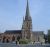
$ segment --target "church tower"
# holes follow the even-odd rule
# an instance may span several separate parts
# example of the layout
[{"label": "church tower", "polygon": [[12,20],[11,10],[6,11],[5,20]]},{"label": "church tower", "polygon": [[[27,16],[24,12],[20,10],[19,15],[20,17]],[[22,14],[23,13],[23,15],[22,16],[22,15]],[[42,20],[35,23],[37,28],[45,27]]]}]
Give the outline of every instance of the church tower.
[{"label": "church tower", "polygon": [[24,20],[23,18],[22,30],[22,38],[25,39],[31,39],[31,35],[32,29],[32,20],[30,15],[29,10],[28,0],[27,1],[26,12]]}]

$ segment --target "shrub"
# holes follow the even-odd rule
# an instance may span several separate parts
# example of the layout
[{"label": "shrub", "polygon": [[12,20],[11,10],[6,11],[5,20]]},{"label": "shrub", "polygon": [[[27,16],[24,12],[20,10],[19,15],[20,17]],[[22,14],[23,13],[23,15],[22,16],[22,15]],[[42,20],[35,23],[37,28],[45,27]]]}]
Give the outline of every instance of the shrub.
[{"label": "shrub", "polygon": [[28,40],[22,39],[19,41],[19,44],[28,44]]}]

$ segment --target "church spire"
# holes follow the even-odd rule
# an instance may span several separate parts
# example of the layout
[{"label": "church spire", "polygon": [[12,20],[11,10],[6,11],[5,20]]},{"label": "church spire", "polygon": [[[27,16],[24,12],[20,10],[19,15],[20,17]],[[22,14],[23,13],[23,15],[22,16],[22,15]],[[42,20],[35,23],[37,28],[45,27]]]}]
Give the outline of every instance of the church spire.
[{"label": "church spire", "polygon": [[27,0],[27,4],[26,11],[26,16],[29,16],[29,9],[28,0]]},{"label": "church spire", "polygon": [[28,0],[27,1],[26,11],[25,20],[31,20],[30,14],[29,11],[29,7]]},{"label": "church spire", "polygon": [[29,7],[28,0],[27,1],[26,12],[25,19],[23,20],[22,31],[22,38],[27,39],[32,39],[29,37],[31,37],[32,25],[32,21],[29,11]]}]

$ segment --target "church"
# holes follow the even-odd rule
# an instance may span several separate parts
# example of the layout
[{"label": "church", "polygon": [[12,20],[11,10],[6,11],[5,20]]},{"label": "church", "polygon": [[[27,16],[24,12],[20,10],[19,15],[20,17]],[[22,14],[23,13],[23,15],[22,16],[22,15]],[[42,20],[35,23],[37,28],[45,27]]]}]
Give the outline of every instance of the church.
[{"label": "church", "polygon": [[39,42],[37,41],[42,42],[44,42],[44,35],[43,31],[32,31],[32,19],[30,15],[29,9],[29,5],[28,0],[27,1],[26,11],[25,18],[23,18],[23,22],[21,30],[7,30],[3,33],[0,34],[0,41],[3,42],[10,41],[8,42],[16,41],[19,36],[20,38],[21,39],[28,39],[29,41],[29,39],[33,42]]}]

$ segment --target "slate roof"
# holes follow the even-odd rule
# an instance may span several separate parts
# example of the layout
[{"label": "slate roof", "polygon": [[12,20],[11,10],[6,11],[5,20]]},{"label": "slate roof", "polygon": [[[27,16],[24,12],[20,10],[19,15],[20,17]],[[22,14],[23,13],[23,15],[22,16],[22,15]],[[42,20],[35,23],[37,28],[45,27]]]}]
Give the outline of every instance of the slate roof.
[{"label": "slate roof", "polygon": [[10,34],[19,34],[17,33],[21,34],[21,30],[7,30],[3,33]]},{"label": "slate roof", "polygon": [[33,34],[36,35],[43,35],[44,34],[43,31],[34,31]]}]

